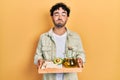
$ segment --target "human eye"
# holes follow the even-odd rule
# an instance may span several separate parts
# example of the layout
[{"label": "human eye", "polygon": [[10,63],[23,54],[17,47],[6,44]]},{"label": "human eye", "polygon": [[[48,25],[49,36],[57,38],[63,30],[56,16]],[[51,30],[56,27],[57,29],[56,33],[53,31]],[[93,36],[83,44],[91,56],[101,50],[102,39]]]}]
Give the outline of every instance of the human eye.
[{"label": "human eye", "polygon": [[52,15],[57,16],[60,14],[57,12],[56,12]]},{"label": "human eye", "polygon": [[53,15],[57,16],[60,14],[57,13]]},{"label": "human eye", "polygon": [[66,16],[67,14],[66,13],[62,13],[62,16]]}]

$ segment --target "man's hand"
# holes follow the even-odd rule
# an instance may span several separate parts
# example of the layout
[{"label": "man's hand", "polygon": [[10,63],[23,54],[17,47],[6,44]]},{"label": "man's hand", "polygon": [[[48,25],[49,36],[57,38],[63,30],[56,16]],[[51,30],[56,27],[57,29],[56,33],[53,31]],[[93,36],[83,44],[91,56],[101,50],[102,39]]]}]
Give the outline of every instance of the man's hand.
[{"label": "man's hand", "polygon": [[83,68],[83,62],[81,58],[77,58],[77,61],[78,67]]},{"label": "man's hand", "polygon": [[44,60],[40,59],[39,58],[37,68],[41,68],[44,62]]}]

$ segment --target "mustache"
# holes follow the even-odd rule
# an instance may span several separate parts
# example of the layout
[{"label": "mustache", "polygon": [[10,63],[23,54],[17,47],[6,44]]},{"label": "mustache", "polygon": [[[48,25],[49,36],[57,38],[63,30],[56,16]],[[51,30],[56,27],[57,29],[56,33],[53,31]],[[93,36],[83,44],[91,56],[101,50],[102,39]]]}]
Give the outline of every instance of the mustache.
[{"label": "mustache", "polygon": [[60,21],[64,21],[62,19],[58,19],[57,21],[62,20]]}]

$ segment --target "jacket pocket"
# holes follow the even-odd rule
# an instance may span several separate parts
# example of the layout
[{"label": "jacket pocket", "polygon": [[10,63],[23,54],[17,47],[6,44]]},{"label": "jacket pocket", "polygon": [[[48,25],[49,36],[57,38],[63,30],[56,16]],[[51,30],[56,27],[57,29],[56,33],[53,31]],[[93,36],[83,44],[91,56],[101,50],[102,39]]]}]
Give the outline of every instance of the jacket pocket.
[{"label": "jacket pocket", "polygon": [[51,60],[52,53],[51,55],[52,51],[51,46],[46,46],[42,47],[43,56],[45,60]]}]

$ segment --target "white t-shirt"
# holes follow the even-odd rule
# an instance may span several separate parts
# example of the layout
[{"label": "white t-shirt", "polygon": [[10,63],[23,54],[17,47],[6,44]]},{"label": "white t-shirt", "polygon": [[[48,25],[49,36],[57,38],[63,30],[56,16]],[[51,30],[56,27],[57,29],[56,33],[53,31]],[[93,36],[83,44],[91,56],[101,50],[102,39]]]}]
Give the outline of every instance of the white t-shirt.
[{"label": "white t-shirt", "polygon": [[[53,32],[53,35],[56,46],[56,57],[63,58],[64,58],[65,48],[66,39],[67,33],[66,32],[62,35],[60,36],[56,34]],[[63,80],[64,76],[62,73],[57,73],[56,76],[56,80]],[[60,65],[61,67],[63,66],[61,65]]]}]

